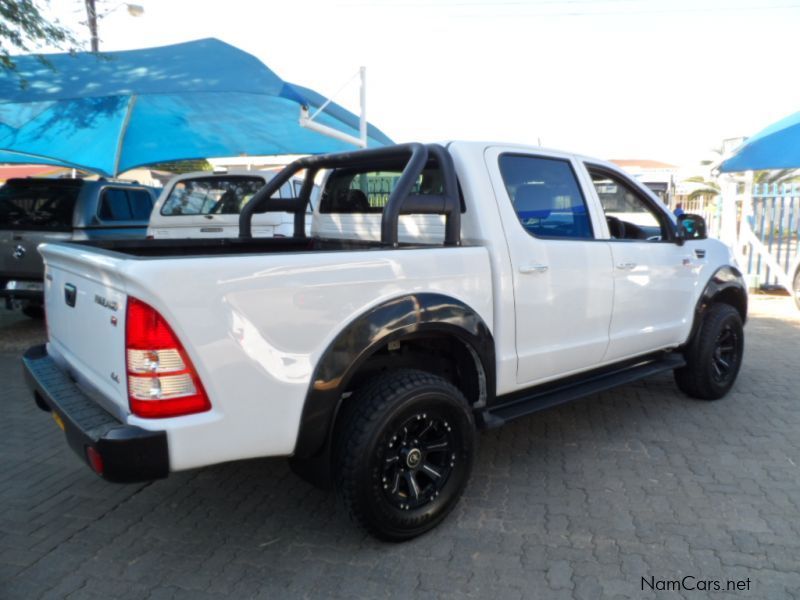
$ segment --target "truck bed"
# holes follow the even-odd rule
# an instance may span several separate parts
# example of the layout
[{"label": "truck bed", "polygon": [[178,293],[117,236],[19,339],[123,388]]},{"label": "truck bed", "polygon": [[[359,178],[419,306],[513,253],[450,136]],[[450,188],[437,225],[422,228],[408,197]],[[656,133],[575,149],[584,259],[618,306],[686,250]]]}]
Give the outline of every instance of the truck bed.
[{"label": "truck bed", "polygon": [[[227,238],[197,239],[127,240],[95,240],[74,242],[79,245],[142,258],[208,256],[313,252],[352,251],[386,248],[378,241],[343,239],[293,238],[257,238],[249,239]],[[429,246],[417,244],[400,244],[399,248],[421,248]]]},{"label": "truck bed", "polygon": [[75,379],[82,391],[120,421],[146,429],[164,428],[164,420],[143,419],[130,414],[126,384],[126,307],[131,296],[153,308],[164,318],[183,345],[207,392],[212,410],[180,418],[170,430],[170,464],[173,471],[248,457],[289,455],[294,451],[302,408],[318,361],[342,328],[376,306],[418,294],[444,294],[474,308],[490,329],[493,323],[490,258],[486,247],[403,246],[389,249],[378,242],[308,238],[257,238],[253,239],[104,241],[46,244],[40,247],[46,264],[45,293],[49,330],[48,354]]}]

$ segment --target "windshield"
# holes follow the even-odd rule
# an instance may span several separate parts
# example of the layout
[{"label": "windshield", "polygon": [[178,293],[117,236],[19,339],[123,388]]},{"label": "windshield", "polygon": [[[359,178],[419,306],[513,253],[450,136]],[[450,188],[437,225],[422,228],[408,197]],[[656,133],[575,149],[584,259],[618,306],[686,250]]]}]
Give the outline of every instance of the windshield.
[{"label": "windshield", "polygon": [[229,177],[208,177],[184,180],[176,183],[170,192],[161,209],[161,215],[167,216],[182,215],[238,214],[250,198],[266,183],[262,177],[238,176]]},{"label": "windshield", "polygon": [[10,180],[0,188],[0,227],[8,229],[37,230],[56,230],[67,231],[71,230],[75,204],[83,182],[79,180]]}]

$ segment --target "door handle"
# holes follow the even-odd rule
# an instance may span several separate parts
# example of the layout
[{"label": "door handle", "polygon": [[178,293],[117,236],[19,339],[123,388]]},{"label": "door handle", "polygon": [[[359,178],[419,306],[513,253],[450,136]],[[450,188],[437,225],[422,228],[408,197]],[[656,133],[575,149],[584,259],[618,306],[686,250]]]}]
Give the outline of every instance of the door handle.
[{"label": "door handle", "polygon": [[635,269],[637,265],[637,263],[631,262],[627,262],[625,263],[618,263],[617,265],[617,269],[629,271]]},{"label": "door handle", "polygon": [[550,268],[546,265],[538,264],[531,265],[524,265],[519,268],[520,273],[525,274],[538,274],[545,273]]}]

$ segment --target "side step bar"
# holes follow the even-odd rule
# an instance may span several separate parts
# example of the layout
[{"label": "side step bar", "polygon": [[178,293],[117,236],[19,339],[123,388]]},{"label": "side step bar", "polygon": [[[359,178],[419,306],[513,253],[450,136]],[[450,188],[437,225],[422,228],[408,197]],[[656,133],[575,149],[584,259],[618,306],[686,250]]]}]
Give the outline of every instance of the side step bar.
[{"label": "side step bar", "polygon": [[652,357],[603,370],[570,378],[566,383],[562,382],[551,385],[546,384],[518,393],[510,394],[507,401],[484,410],[478,416],[478,421],[485,428],[499,427],[512,420],[587,396],[601,392],[664,372],[685,366],[686,362],[682,354],[675,352]]}]

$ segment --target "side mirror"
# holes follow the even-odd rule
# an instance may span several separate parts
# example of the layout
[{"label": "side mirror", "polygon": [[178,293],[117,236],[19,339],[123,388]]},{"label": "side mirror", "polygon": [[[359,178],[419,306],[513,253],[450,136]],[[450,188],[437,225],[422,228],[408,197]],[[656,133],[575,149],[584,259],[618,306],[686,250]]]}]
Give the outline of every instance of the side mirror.
[{"label": "side mirror", "polygon": [[702,216],[695,214],[683,214],[678,217],[678,239],[680,244],[687,240],[707,239],[707,229],[705,220]]}]

